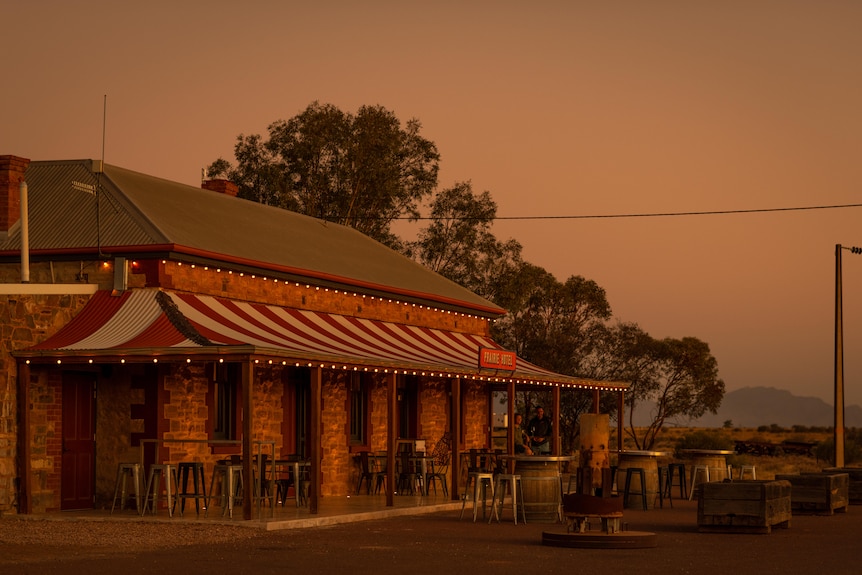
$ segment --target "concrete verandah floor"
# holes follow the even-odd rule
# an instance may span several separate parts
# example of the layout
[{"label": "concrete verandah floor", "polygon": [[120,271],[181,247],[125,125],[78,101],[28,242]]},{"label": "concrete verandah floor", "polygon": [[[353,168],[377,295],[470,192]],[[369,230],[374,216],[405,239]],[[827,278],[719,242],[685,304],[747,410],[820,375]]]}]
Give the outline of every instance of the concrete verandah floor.
[{"label": "concrete verandah floor", "polygon": [[[296,506],[295,500],[289,499],[282,505],[277,503],[273,509],[268,503],[261,505],[255,502],[252,509],[252,520],[244,520],[242,506],[238,505],[234,507],[232,518],[222,510],[221,501],[211,501],[208,514],[203,509],[197,514],[193,500],[186,501],[184,514],[180,515],[178,506],[170,518],[164,500],[154,515],[149,509],[144,516],[138,515],[131,499],[132,509],[128,505],[121,510],[118,503],[112,514],[109,508],[102,509],[64,511],[37,516],[43,519],[67,520],[172,522],[214,524],[227,524],[265,530],[279,530],[323,526],[409,515],[417,515],[447,511],[460,511],[462,504],[460,500],[455,501],[441,493],[427,495],[394,495],[393,507],[387,507],[385,495],[354,494],[347,496],[326,496],[320,498],[317,514],[311,514],[307,506]],[[468,499],[467,509],[471,509],[471,503]]]}]

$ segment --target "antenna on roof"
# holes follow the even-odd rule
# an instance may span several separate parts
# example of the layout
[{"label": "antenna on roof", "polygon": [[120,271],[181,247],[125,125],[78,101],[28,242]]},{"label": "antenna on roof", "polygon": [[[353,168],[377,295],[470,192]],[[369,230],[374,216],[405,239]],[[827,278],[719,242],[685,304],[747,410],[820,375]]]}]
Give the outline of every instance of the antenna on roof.
[{"label": "antenna on roof", "polygon": [[101,176],[104,170],[105,145],[106,133],[106,110],[107,96],[105,93],[103,101],[103,121],[102,140],[100,164],[97,173],[96,198],[96,213],[97,235],[97,243],[98,257],[101,259],[105,257],[101,250],[101,244],[100,207],[101,185]]},{"label": "antenna on roof", "polygon": [[105,150],[106,130],[106,110],[107,96],[105,93],[103,103],[103,127],[102,136],[101,159],[101,164],[99,172],[100,174],[104,168]]}]

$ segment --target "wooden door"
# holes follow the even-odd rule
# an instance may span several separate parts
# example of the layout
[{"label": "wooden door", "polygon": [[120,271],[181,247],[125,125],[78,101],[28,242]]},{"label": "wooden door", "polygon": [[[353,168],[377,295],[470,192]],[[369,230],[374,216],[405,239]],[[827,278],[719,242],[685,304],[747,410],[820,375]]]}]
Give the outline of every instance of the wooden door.
[{"label": "wooden door", "polygon": [[62,418],[61,506],[61,510],[83,509],[92,508],[94,504],[95,438],[95,374],[64,372],[63,377]]}]

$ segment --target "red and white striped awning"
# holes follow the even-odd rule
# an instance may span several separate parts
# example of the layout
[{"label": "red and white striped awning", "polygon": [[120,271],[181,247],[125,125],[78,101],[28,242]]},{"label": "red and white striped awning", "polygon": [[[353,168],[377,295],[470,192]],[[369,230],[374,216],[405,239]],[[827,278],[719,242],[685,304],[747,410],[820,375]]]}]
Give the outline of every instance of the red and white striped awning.
[{"label": "red and white striped awning", "polygon": [[549,371],[518,358],[515,371],[496,371],[479,368],[479,350],[483,348],[502,349],[491,338],[476,335],[327,313],[323,313],[202,295],[152,289],[134,289],[116,297],[105,291],[97,292],[80,313],[54,336],[15,355],[26,358],[98,357],[131,355],[174,356],[208,351],[224,355],[239,353],[270,357],[300,363],[313,363],[340,368],[345,366],[372,367],[435,372],[442,374],[496,376],[523,382],[552,383],[620,389],[626,384],[577,379]]}]

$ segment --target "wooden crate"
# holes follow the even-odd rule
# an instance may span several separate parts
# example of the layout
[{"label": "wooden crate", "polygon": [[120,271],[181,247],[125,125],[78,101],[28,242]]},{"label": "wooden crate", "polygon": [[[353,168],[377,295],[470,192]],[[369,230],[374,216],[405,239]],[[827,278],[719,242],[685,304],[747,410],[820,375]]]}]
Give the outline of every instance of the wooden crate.
[{"label": "wooden crate", "polygon": [[791,516],[791,486],[790,481],[746,480],[744,481],[703,483],[699,487],[701,495],[698,501],[697,521],[699,532],[770,533],[773,527],[780,528],[789,528]]},{"label": "wooden crate", "polygon": [[833,467],[823,469],[823,473],[846,473],[849,477],[849,486],[848,490],[849,498],[850,505],[858,505],[862,504],[862,468],[847,468],[849,467],[839,468]]},{"label": "wooden crate", "polygon": [[775,480],[786,480],[790,482],[792,487],[791,498],[791,509],[794,514],[805,514],[831,515],[837,512],[846,512],[849,501],[849,473],[823,473],[809,473],[798,475],[776,475]]}]

